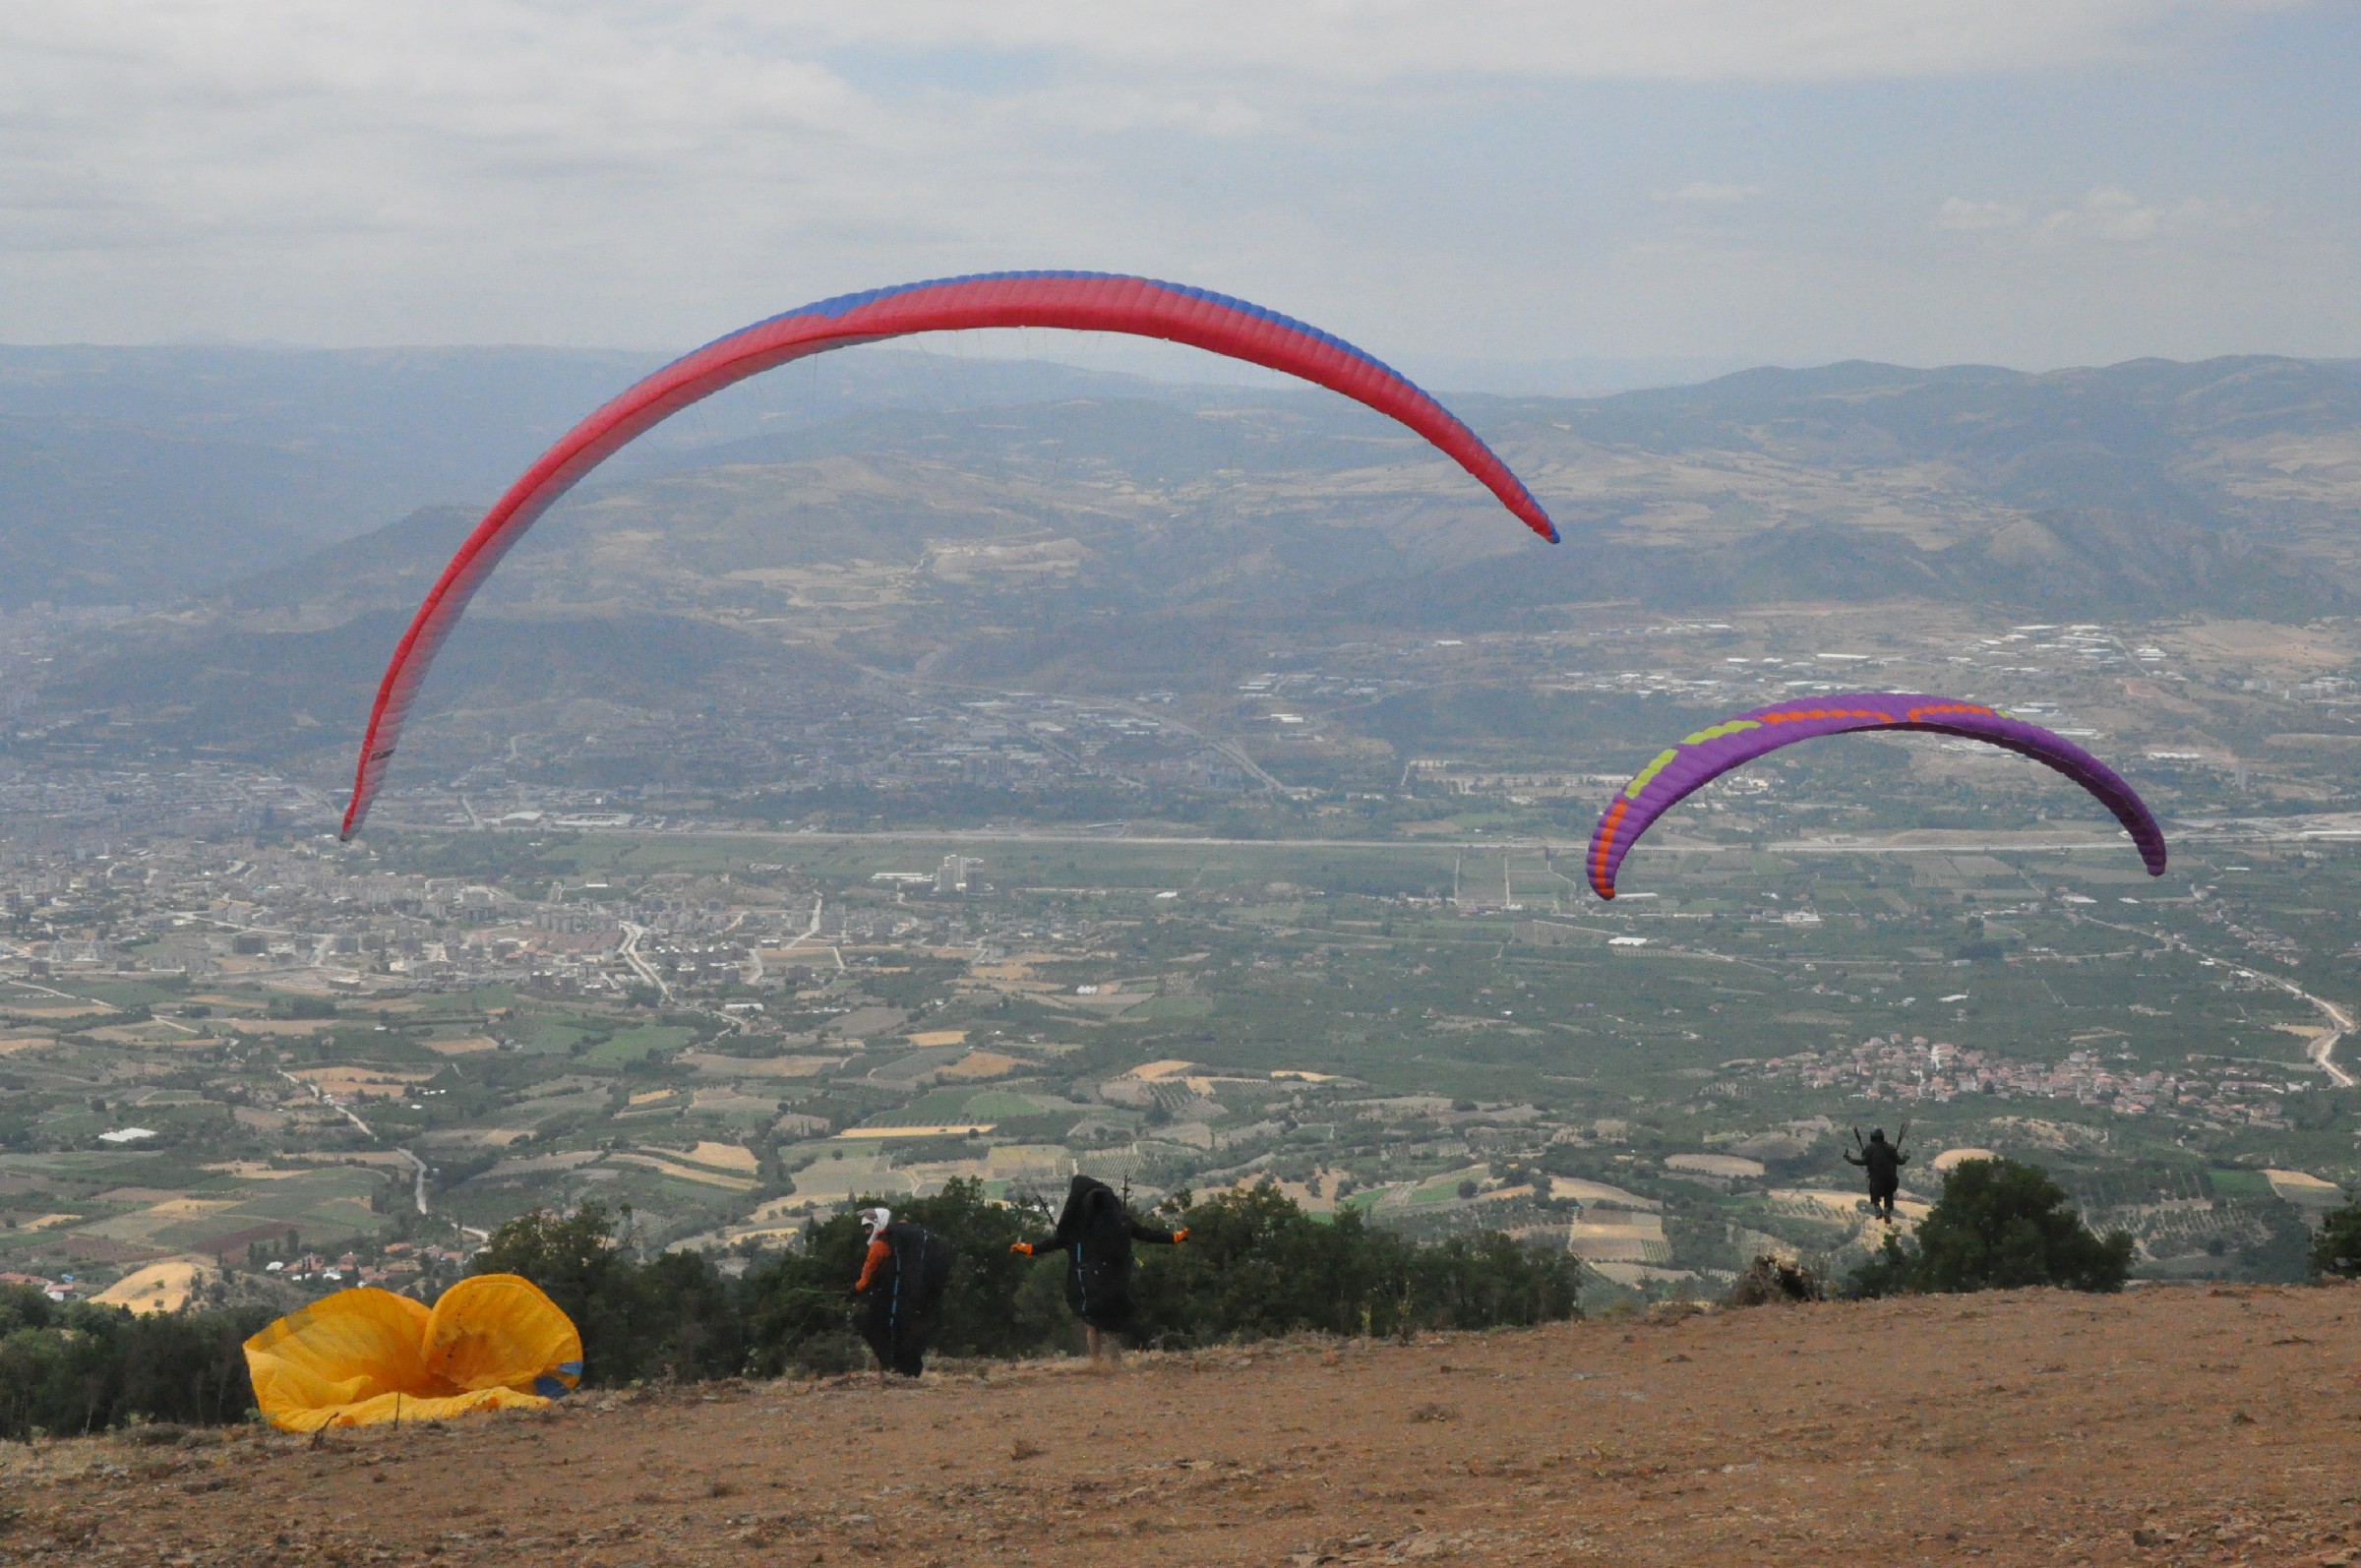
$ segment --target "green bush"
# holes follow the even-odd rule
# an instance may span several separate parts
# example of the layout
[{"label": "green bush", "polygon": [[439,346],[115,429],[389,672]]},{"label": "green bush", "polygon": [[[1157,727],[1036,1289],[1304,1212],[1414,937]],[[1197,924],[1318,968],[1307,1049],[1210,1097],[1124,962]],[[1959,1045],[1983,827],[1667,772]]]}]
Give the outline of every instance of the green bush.
[{"label": "green bush", "polygon": [[1560,1248],[1521,1242],[1504,1233],[1488,1232],[1475,1237],[1456,1237],[1412,1251],[1408,1290],[1409,1315],[1413,1324],[1453,1330],[1531,1325],[1578,1317],[1582,1268],[1572,1255]]},{"label": "green bush", "polygon": [[1915,1251],[1905,1248],[1893,1233],[1888,1231],[1881,1246],[1849,1275],[1843,1294],[1852,1299],[1869,1299],[1909,1293],[1913,1288],[1913,1271],[1916,1260]]},{"label": "green bush", "polygon": [[740,1288],[741,1312],[750,1349],[750,1371],[773,1377],[795,1367],[817,1373],[853,1370],[867,1355],[851,1331],[848,1288],[858,1277],[866,1236],[855,1216],[847,1212],[823,1222],[808,1223],[801,1249],[770,1256],[745,1275]]},{"label": "green bush", "polygon": [[134,1419],[207,1425],[241,1420],[256,1408],[241,1344],[272,1315],[259,1309],[136,1316],[125,1309],[83,1303],[53,1303],[36,1289],[0,1287],[0,1439],[26,1440],[36,1433],[64,1435],[101,1431]]},{"label": "green bush", "polygon": [[693,1253],[666,1253],[644,1264],[618,1240],[617,1227],[628,1222],[628,1209],[616,1216],[599,1204],[585,1204],[572,1216],[558,1218],[538,1209],[505,1224],[473,1261],[471,1273],[517,1273],[540,1287],[574,1321],[584,1343],[584,1383],[612,1386],[655,1376],[694,1380],[737,1374],[745,1362],[744,1329],[733,1291],[708,1258]]},{"label": "green bush", "polygon": [[2068,1195],[2039,1167],[2008,1160],[1978,1160],[1962,1163],[1947,1175],[1940,1198],[1917,1228],[1914,1246],[1906,1247],[1893,1236],[1851,1277],[1849,1293],[1857,1297],[1915,1292],[1943,1294],[2045,1286],[2108,1293],[2121,1289],[2133,1263],[2134,1243],[2128,1233],[2093,1234],[2071,1207]]},{"label": "green bush", "polygon": [[1322,1225],[1271,1184],[1262,1183],[1160,1216],[1164,1223],[1188,1228],[1190,1239],[1179,1248],[1142,1247],[1134,1289],[1141,1331],[1156,1341],[1189,1343],[1274,1336],[1304,1329],[1343,1334],[1393,1331],[1405,1291],[1406,1243],[1390,1233],[1371,1231],[1358,1211],[1346,1211]]},{"label": "green bush", "polygon": [[1385,1335],[1419,1328],[1477,1329],[1561,1320],[1579,1314],[1580,1264],[1562,1249],[1525,1244],[1497,1232],[1422,1246],[1369,1225],[1359,1210],[1345,1209],[1323,1224],[1267,1182],[1167,1213],[1167,1222],[1189,1229],[1190,1239],[1180,1248],[1144,1248],[1135,1292],[1143,1333],[1166,1343],[1199,1343],[1274,1336],[1302,1330]]},{"label": "green bush", "polygon": [[[675,1252],[641,1263],[617,1238],[618,1217],[593,1204],[567,1218],[534,1212],[505,1225],[475,1261],[475,1272],[513,1272],[533,1280],[575,1320],[585,1342],[585,1383],[614,1384],[656,1375],[684,1378],[851,1370],[869,1363],[853,1329],[849,1288],[862,1270],[867,1236],[853,1209],[880,1202],[952,1243],[958,1258],[931,1351],[957,1357],[1013,1357],[1072,1348],[1077,1332],[1063,1301],[1061,1265],[1011,1254],[1010,1243],[1048,1231],[1052,1217],[1040,1206],[989,1202],[980,1183],[962,1178],[925,1199],[859,1199],[844,1211],[808,1224],[797,1249],[760,1257],[733,1287],[704,1256]],[[1491,1233],[1420,1247],[1347,1210],[1323,1224],[1268,1183],[1196,1204],[1170,1203],[1164,1221],[1191,1230],[1183,1247],[1142,1247],[1135,1285],[1142,1337],[1168,1346],[1268,1337],[1306,1330],[1348,1335],[1535,1324],[1577,1316],[1581,1267],[1568,1253]]]},{"label": "green bush", "polygon": [[2361,1202],[2350,1202],[2327,1216],[2318,1235],[2313,1238],[2310,1255],[2311,1266],[2319,1273],[2345,1279],[2361,1277]]}]

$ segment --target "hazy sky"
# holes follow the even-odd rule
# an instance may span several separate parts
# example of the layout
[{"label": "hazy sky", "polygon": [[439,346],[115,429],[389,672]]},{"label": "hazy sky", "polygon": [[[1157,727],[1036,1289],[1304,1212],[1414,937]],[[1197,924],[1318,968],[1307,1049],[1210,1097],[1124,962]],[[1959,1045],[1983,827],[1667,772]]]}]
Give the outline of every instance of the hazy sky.
[{"label": "hazy sky", "polygon": [[488,341],[678,347],[829,292],[943,273],[1027,266],[1140,271],[1220,288],[1312,320],[1404,364],[1603,358],[1812,362],[1847,357],[2046,365],[2253,351],[2361,356],[2361,6],[2350,0],[74,0],[0,7],[0,340],[136,342],[207,337],[346,344]]}]

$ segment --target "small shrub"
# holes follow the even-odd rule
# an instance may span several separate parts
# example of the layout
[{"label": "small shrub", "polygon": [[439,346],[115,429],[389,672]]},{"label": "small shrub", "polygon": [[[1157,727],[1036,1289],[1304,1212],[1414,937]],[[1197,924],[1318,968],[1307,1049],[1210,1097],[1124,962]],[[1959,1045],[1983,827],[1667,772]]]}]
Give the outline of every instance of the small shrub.
[{"label": "small shrub", "polygon": [[1726,1306],[1745,1307],[1784,1302],[1804,1302],[1825,1299],[1826,1286],[1817,1272],[1800,1262],[1766,1254],[1757,1256],[1737,1281],[1725,1298]]},{"label": "small shrub", "polygon": [[2310,1256],[2312,1267],[2320,1273],[2343,1279],[2361,1278],[2361,1202],[2351,1202],[2328,1215],[2319,1234],[2313,1239]]},{"label": "small shrub", "polygon": [[2127,1232],[2094,1235],[2072,1208],[2068,1195],[2039,1167],[2008,1160],[1966,1161],[1947,1174],[1940,1198],[1916,1231],[1915,1245],[1906,1247],[1894,1235],[1850,1277],[1847,1294],[1863,1297],[1914,1292],[1941,1294],[2046,1286],[2101,1293],[2120,1290],[2133,1262],[2134,1243]]},{"label": "small shrub", "polygon": [[629,1220],[592,1202],[565,1218],[536,1210],[504,1224],[473,1263],[473,1274],[515,1273],[534,1282],[573,1319],[584,1343],[584,1383],[612,1387],[649,1376],[695,1380],[738,1374],[745,1362],[744,1327],[729,1284],[701,1253],[666,1253],[644,1264],[619,1240],[617,1230]]},{"label": "small shrub", "polygon": [[1843,1292],[1847,1298],[1872,1299],[1906,1293],[1913,1289],[1912,1280],[1916,1258],[1914,1250],[1905,1248],[1894,1233],[1888,1232],[1881,1246],[1850,1273]]}]

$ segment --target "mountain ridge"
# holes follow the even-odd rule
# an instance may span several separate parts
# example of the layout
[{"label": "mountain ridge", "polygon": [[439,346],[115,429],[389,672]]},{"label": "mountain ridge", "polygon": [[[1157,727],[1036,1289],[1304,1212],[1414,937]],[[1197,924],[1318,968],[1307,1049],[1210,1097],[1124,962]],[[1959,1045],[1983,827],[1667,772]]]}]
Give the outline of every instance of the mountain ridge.
[{"label": "mountain ridge", "polygon": [[[2352,611],[2361,595],[2361,378],[2335,366],[2253,355],[2189,365],[2160,361],[2033,376],[1979,366],[1925,372],[1868,363],[1740,373],[1696,387],[1587,399],[1469,399],[1464,409],[1553,509],[1567,543],[1535,544],[1449,461],[1364,408],[1323,393],[1196,388],[1169,396],[1131,382],[1050,377],[1052,398],[953,408],[890,403],[904,365],[784,416],[753,403],[591,478],[544,518],[489,581],[425,698],[429,712],[464,699],[484,713],[605,697],[676,711],[715,679],[757,691],[781,682],[854,683],[865,666],[956,679],[1118,685],[1223,679],[1206,661],[1254,660],[1259,644],[1417,630],[1458,633],[1584,626],[1605,605],[1678,615],[1782,603],[1963,605],[2038,618],[2091,620],[2208,614],[2288,623]],[[38,706],[151,713],[203,712],[222,743],[266,754],[349,744],[400,627],[478,515],[472,507],[434,506],[196,590],[171,609],[72,637],[43,675]],[[626,624],[666,652],[634,671],[614,635]]]}]

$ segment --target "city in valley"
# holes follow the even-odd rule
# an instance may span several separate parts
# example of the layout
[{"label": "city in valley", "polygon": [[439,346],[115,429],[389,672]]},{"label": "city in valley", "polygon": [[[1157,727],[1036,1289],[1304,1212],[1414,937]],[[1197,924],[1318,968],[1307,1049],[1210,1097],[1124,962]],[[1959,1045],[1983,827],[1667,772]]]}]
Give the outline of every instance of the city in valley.
[{"label": "city in valley", "polygon": [[[2361,702],[2348,625],[2266,636],[2247,624],[2071,625],[1786,609],[1545,632],[1273,647],[1189,689],[1057,694],[875,679],[863,697],[890,721],[796,734],[778,772],[734,788],[586,779],[581,738],[523,732],[493,760],[398,781],[360,839],[338,842],[333,771],[297,776],[115,736],[95,755],[24,726],[0,773],[0,1273],[133,1306],[298,1297],[364,1281],[432,1297],[492,1228],[528,1209],[605,1203],[642,1248],[704,1248],[733,1268],[861,1195],[926,1194],[967,1176],[994,1197],[1054,1197],[1077,1170],[1118,1181],[1139,1203],[1267,1181],[1315,1214],[1351,1207],[1420,1236],[1500,1229],[1579,1255],[1595,1299],[1713,1295],[1766,1250],[1841,1269],[1881,1237],[1840,1154],[1869,1125],[1909,1132],[1900,1223],[1907,1228],[1959,1158],[1994,1151],[2048,1167],[2093,1224],[2133,1233],[2143,1278],[2301,1279],[2310,1231],[2357,1176],[2351,978],[2361,961],[2361,808],[2345,766]],[[1733,775],[1685,804],[1628,863],[1611,905],[1582,885],[1589,819],[1662,736],[1785,694],[1855,687],[1965,691],[2034,716],[2121,762],[2167,819],[2174,861],[2155,880],[2079,791],[2008,754],[1932,736],[1833,741]],[[780,727],[719,712],[693,726],[754,752],[782,746]],[[1109,798],[1129,810],[1086,822],[1061,808]],[[55,630],[19,618],[20,654]]]}]

